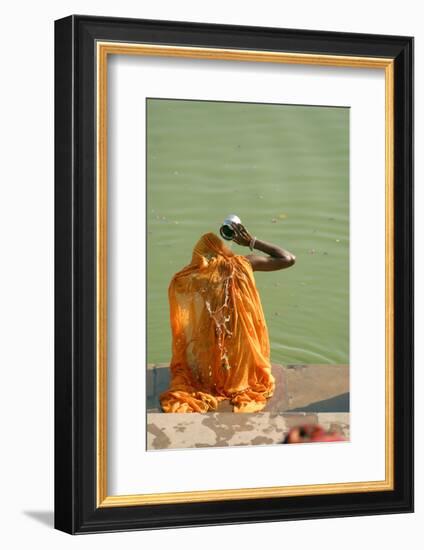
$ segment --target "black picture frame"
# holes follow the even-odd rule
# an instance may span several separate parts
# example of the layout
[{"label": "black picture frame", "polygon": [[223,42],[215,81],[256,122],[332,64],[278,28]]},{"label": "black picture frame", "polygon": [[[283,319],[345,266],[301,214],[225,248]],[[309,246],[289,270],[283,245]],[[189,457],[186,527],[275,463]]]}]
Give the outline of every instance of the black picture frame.
[{"label": "black picture frame", "polygon": [[[81,533],[272,521],[409,512],[413,511],[413,39],[409,37],[172,22],[72,15],[55,22],[55,528],[72,534]],[[208,47],[277,52],[297,52],[327,55],[389,58],[394,60],[394,410],[394,490],[383,491],[171,504],[105,507],[97,507],[96,448],[96,159],[95,43],[99,40]]]}]

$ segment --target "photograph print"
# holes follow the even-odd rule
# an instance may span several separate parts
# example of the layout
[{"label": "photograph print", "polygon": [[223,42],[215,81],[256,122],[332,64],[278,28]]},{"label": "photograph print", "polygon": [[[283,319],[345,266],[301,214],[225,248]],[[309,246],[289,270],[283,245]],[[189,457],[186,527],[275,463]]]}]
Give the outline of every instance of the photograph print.
[{"label": "photograph print", "polygon": [[349,441],[349,392],[349,107],[337,106],[294,105],[150,98],[146,99],[147,316],[146,377],[147,450],[184,449]]}]

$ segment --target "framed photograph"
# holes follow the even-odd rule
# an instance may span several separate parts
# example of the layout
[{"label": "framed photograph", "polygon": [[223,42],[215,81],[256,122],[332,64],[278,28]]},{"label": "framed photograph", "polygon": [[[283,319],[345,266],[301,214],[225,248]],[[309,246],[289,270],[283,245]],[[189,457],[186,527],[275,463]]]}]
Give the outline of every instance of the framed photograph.
[{"label": "framed photograph", "polygon": [[405,512],[413,511],[413,38],[405,37],[78,16],[71,16],[55,22],[55,527],[69,534]]}]

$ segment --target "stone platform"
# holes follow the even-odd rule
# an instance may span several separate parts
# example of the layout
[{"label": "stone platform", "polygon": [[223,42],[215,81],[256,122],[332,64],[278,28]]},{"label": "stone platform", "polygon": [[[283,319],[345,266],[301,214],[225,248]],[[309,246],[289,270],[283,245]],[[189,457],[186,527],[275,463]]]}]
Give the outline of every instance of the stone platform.
[{"label": "stone platform", "polygon": [[169,387],[169,369],[167,364],[148,365],[147,374],[147,450],[187,448],[277,444],[282,442],[289,429],[300,424],[321,424],[324,428],[338,431],[349,439],[349,368],[345,365],[272,365],[272,371],[276,381],[276,389],[273,397],[269,399],[265,408],[259,413],[233,413],[229,401],[222,401],[217,412],[202,414],[193,413],[179,414],[162,413],[159,404],[159,394]]}]

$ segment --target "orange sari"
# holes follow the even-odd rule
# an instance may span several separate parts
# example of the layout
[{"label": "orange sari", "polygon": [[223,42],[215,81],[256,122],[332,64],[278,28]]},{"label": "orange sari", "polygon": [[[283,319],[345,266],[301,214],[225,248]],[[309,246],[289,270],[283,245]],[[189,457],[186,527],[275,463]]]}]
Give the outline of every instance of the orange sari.
[{"label": "orange sari", "polygon": [[191,263],[173,276],[169,288],[170,317],[172,333],[171,387],[159,396],[163,412],[204,412],[217,410],[219,400],[230,399],[234,412],[255,412],[264,408],[267,398],[273,394],[275,383],[271,373],[269,337],[259,296],[250,263],[244,256],[235,255],[215,234],[209,233],[202,236],[194,248]]}]

